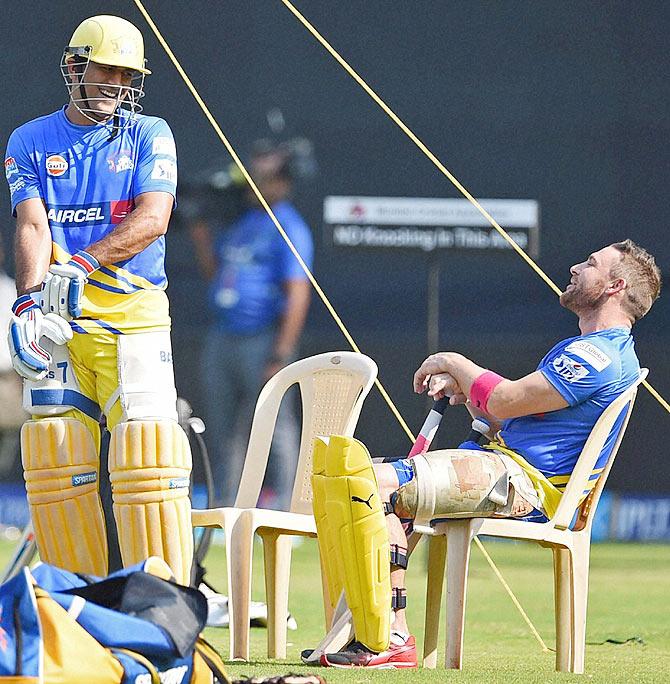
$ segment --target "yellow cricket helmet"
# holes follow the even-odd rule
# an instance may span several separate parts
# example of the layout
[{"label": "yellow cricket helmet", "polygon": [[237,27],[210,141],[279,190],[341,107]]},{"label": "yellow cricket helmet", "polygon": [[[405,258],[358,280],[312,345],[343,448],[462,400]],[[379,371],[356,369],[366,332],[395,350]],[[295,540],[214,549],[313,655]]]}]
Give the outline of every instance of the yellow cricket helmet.
[{"label": "yellow cricket helmet", "polygon": [[145,67],[146,61],[144,57],[144,42],[141,32],[130,22],[120,17],[109,15],[99,15],[83,20],[75,30],[65,50],[66,53],[83,56],[96,63],[106,65],[132,69],[143,74],[152,73]]},{"label": "yellow cricket helmet", "polygon": [[[68,45],[64,50],[60,67],[72,103],[84,117],[94,123],[104,123],[112,129],[119,129],[127,127],[142,110],[139,100],[144,96],[144,77],[151,73],[145,66],[143,38],[139,30],[131,23],[119,17],[108,15],[100,15],[86,19],[76,28]],[[91,62],[102,65],[131,70],[132,76],[129,82],[122,85],[92,81],[88,67]],[[116,104],[113,114],[108,107],[108,102],[116,96]]]}]

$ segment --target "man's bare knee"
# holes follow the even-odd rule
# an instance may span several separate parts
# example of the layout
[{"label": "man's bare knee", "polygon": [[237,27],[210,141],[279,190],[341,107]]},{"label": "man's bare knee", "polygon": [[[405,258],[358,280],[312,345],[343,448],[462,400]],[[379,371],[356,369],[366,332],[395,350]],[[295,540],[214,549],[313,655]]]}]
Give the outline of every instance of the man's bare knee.
[{"label": "man's bare knee", "polygon": [[391,464],[384,463],[382,464],[374,464],[373,466],[380,494],[381,501],[389,501],[390,495],[400,487],[397,472]]}]

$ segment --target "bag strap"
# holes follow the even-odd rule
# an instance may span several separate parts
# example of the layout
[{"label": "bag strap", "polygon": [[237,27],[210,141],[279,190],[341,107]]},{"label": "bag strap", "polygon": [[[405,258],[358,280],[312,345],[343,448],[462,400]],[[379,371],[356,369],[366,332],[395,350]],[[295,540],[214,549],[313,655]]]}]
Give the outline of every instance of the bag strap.
[{"label": "bag strap", "polygon": [[195,651],[204,661],[220,684],[231,684],[231,681],[226,672],[223,661],[217,651],[200,635],[197,640],[195,646]]},{"label": "bag strap", "polygon": [[108,650],[113,654],[116,652],[121,653],[133,659],[146,668],[151,677],[151,684],[161,684],[158,672],[152,663],[146,657],[139,653],[126,648],[116,647]]}]

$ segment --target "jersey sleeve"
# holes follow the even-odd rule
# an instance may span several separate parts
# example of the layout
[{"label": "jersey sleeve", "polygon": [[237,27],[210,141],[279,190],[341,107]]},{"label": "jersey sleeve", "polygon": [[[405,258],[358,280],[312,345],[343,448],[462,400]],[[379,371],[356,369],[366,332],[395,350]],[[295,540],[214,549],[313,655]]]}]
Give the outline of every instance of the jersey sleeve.
[{"label": "jersey sleeve", "polygon": [[[289,219],[284,218],[283,225],[291,241],[307,266],[311,271],[313,264],[314,247],[310,229],[300,216],[296,214]],[[293,253],[282,237],[281,240],[281,264],[282,280],[306,280],[307,276]]]},{"label": "jersey sleeve", "polygon": [[581,339],[574,339],[554,354],[547,357],[538,369],[572,407],[588,399],[609,383],[619,379],[621,362],[617,353],[607,345]]},{"label": "jersey sleeve", "polygon": [[167,192],[176,198],[177,172],[176,148],[172,133],[167,123],[161,119],[156,119],[142,131],[133,189],[133,196],[148,192],[157,191]]},{"label": "jersey sleeve", "polygon": [[43,197],[41,184],[34,161],[29,152],[26,143],[21,134],[20,130],[16,130],[11,135],[8,142],[4,164],[6,178],[9,186],[12,214],[16,217],[16,208],[18,204],[27,199]]}]

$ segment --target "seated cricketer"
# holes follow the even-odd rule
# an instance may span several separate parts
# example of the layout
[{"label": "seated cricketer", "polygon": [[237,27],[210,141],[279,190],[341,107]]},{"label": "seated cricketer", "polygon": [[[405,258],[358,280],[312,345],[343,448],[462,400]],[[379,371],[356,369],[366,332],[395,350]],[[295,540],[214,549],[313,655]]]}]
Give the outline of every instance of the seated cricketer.
[{"label": "seated cricketer", "polygon": [[[454,352],[441,352],[428,357],[414,374],[414,390],[437,399],[448,396],[451,404],[464,404],[473,416],[486,418],[491,427],[491,442],[482,447],[467,441],[459,449],[436,451],[421,456],[375,465],[373,477],[366,449],[354,439],[336,455],[356,476],[363,471],[351,466],[357,447],[371,472],[366,484],[373,493],[375,477],[381,498],[376,519],[383,529],[382,510],[386,513],[391,566],[387,574],[372,561],[366,566],[353,557],[354,564],[374,571],[358,570],[358,589],[342,569],[342,585],[351,611],[356,638],[341,651],[321,656],[321,665],[339,667],[400,668],[417,667],[416,645],[406,622],[404,578],[407,561],[407,538],[400,519],[415,518],[502,516],[507,517],[552,516],[589,433],[605,408],[638,378],[640,369],[631,334],[632,325],[647,313],[661,290],[660,272],[652,256],[629,239],[598,250],[570,269],[571,279],[559,302],[578,316],[580,335],[559,342],[542,358],[537,370],[517,380],[507,379]],[[349,485],[354,537],[358,514],[372,516],[372,499],[364,487],[356,491]],[[623,419],[622,414],[615,425],[591,476],[592,487],[606,462]],[[346,438],[331,438],[328,449],[338,448],[332,441]],[[376,573],[377,580],[365,576]],[[388,601],[393,608],[389,618]]]}]

